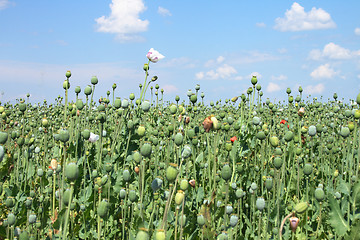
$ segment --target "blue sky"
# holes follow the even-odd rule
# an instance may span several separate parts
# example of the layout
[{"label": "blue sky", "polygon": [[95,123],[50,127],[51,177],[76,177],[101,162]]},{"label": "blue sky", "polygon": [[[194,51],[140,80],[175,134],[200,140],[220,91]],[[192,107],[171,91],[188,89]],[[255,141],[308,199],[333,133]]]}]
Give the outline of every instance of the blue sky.
[{"label": "blue sky", "polygon": [[30,92],[32,102],[54,102],[55,97],[65,95],[62,86],[67,69],[72,72],[70,93],[73,100],[75,86],[80,86],[82,90],[89,84],[92,76],[96,75],[100,79],[95,91],[95,98],[104,97],[114,82],[118,85],[115,96],[126,98],[132,93],[139,97],[138,85],[144,81],[143,64],[147,62],[146,54],[151,47],[157,50],[166,57],[156,63],[151,63],[149,74],[158,76],[157,83],[164,89],[165,99],[172,101],[177,94],[182,99],[187,99],[186,92],[199,84],[207,102],[211,100],[227,99],[243,94],[250,85],[251,75],[256,75],[265,97],[275,101],[287,99],[286,88],[291,87],[294,97],[298,94],[297,89],[301,84],[305,95],[327,98],[331,98],[334,92],[346,100],[354,99],[360,90],[360,1],[351,0],[344,2],[332,0],[304,1],[241,1],[233,0],[223,1],[185,0],[181,1],[149,0],[100,0],[54,1],[0,0],[0,102],[14,101]]}]

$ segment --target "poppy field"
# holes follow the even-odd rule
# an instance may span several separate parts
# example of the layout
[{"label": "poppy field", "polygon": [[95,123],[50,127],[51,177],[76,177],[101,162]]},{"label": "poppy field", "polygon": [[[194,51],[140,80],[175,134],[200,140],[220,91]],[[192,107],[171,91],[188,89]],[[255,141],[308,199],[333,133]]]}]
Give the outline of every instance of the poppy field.
[{"label": "poppy field", "polygon": [[[169,102],[164,100],[164,92],[157,83],[162,81],[156,76],[150,76],[150,66],[165,57],[151,48],[144,65],[145,81],[139,85],[139,92],[122,98],[116,95],[116,84],[106,93],[107,97],[95,100],[93,96],[100,81],[94,75],[87,86],[71,86],[71,72],[67,70],[63,84],[64,95],[51,104],[46,101],[32,105],[28,99],[19,99],[17,103],[0,103],[0,239],[175,239],[360,239],[360,158],[359,117],[360,95],[347,100],[340,100],[336,94],[327,100],[306,97],[301,87],[295,90],[286,89],[287,102],[272,102],[264,97],[256,75],[252,78],[246,93],[226,100],[211,101],[208,105],[204,103],[205,94],[200,91],[200,85]],[[68,101],[70,95],[76,97],[75,101]]]}]

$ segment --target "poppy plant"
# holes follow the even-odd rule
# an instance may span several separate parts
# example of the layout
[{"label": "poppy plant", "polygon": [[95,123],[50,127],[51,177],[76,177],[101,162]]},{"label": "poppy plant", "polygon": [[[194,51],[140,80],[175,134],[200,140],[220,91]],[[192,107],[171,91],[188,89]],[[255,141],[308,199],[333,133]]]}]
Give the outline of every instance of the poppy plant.
[{"label": "poppy plant", "polygon": [[232,143],[238,139],[236,138],[238,137],[234,136],[231,138],[230,139]]}]

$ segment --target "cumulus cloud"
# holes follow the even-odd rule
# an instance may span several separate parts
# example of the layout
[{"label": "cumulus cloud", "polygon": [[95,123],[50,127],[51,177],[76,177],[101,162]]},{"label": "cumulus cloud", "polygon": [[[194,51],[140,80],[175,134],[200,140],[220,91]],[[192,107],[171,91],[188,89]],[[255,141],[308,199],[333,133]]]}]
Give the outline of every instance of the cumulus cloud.
[{"label": "cumulus cloud", "polygon": [[268,82],[270,83],[267,85],[266,91],[270,93],[271,92],[276,92],[281,90],[281,89],[280,85],[277,84],[272,82]]},{"label": "cumulus cloud", "polygon": [[266,27],[266,24],[262,22],[258,23],[256,23],[256,26],[262,28]]},{"label": "cumulus cloud", "polygon": [[8,7],[10,3],[8,0],[0,0],[0,10],[4,9]]},{"label": "cumulus cloud", "polygon": [[329,64],[323,64],[325,65],[321,65],[312,72],[311,72],[310,76],[314,79],[328,79],[332,78],[339,73],[337,72],[335,72],[334,69],[331,68]]},{"label": "cumulus cloud", "polygon": [[201,79],[208,79],[213,80],[230,78],[232,75],[237,73],[236,69],[233,67],[227,64],[223,64],[214,70],[211,70],[204,73],[205,72],[200,72],[196,73],[195,77],[200,80]]},{"label": "cumulus cloud", "polygon": [[175,86],[173,85],[168,84],[166,85],[165,85],[161,88],[165,90],[163,91],[166,93],[171,93],[178,92],[179,89]]},{"label": "cumulus cloud", "polygon": [[218,59],[213,60],[215,59],[208,60],[204,65],[204,66],[209,68],[212,67],[218,66],[220,63],[224,62],[225,58],[226,57],[220,56],[218,57],[216,58]]},{"label": "cumulus cloud", "polygon": [[281,81],[289,79],[287,77],[287,76],[280,74],[282,75],[276,76],[271,76],[271,79],[275,81]]},{"label": "cumulus cloud", "polygon": [[171,12],[167,9],[160,6],[158,7],[158,11],[157,11],[159,15],[166,17],[167,16],[172,16]]},{"label": "cumulus cloud", "polygon": [[317,8],[313,7],[309,12],[305,12],[303,7],[295,1],[292,5],[290,10],[286,10],[285,16],[282,18],[276,18],[275,23],[274,29],[285,32],[286,31],[298,31],[311,30],[322,29],[335,28],[336,25],[331,18],[330,14],[321,8]]},{"label": "cumulus cloud", "polygon": [[360,36],[360,28],[355,28],[354,32],[355,34]]},{"label": "cumulus cloud", "polygon": [[355,56],[359,55],[359,51],[351,51],[348,49],[342,47],[332,42],[331,42],[324,46],[323,50],[315,49],[310,51],[309,56],[310,59],[315,60],[320,60],[324,58],[339,60],[349,59]]},{"label": "cumulus cloud", "polygon": [[325,88],[324,84],[320,83],[316,85],[309,85],[304,88],[304,92],[307,94],[321,94],[325,89]]},{"label": "cumulus cloud", "polygon": [[145,32],[148,28],[149,22],[148,20],[141,20],[138,15],[146,10],[146,8],[142,0],[112,0],[112,3],[110,5],[111,12],[108,17],[102,16],[94,20],[97,22],[97,32],[113,33],[118,35],[117,36],[120,40],[125,41],[137,40],[141,38],[137,34],[141,32]]}]

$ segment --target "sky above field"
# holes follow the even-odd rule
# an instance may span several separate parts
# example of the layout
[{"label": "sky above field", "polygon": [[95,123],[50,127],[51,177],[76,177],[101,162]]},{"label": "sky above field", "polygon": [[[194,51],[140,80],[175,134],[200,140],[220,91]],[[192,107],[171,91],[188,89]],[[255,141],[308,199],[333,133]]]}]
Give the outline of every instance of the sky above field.
[{"label": "sky above field", "polygon": [[[286,88],[290,87],[295,98],[301,85],[304,90],[303,95],[327,99],[332,97],[334,92],[346,100],[355,99],[360,89],[360,0],[338,1],[333,0],[303,1],[270,1],[266,0],[248,1],[229,0],[225,1],[184,0],[180,1],[156,0],[68,0],[56,1],[0,0],[0,102],[13,102],[29,93],[32,102],[54,102],[58,95],[65,96],[62,86],[67,69],[73,73],[70,79],[70,99],[74,99],[74,88],[79,85],[82,90],[89,84],[92,76],[97,76],[99,80],[95,90],[95,98],[106,97],[107,90],[112,90],[113,83],[118,84],[114,95],[125,99],[132,93],[139,97],[139,84],[144,82],[143,64],[147,62],[146,54],[152,47],[166,57],[156,63],[150,63],[149,77],[158,76],[157,84],[164,90],[164,99],[172,101],[177,94],[183,100],[187,100],[186,92],[199,84],[207,102],[228,99],[246,92],[252,76],[256,75],[262,88],[264,99],[269,98],[274,101],[287,99]],[[86,99],[82,92],[79,97]],[[150,100],[150,90],[146,98]]]}]

